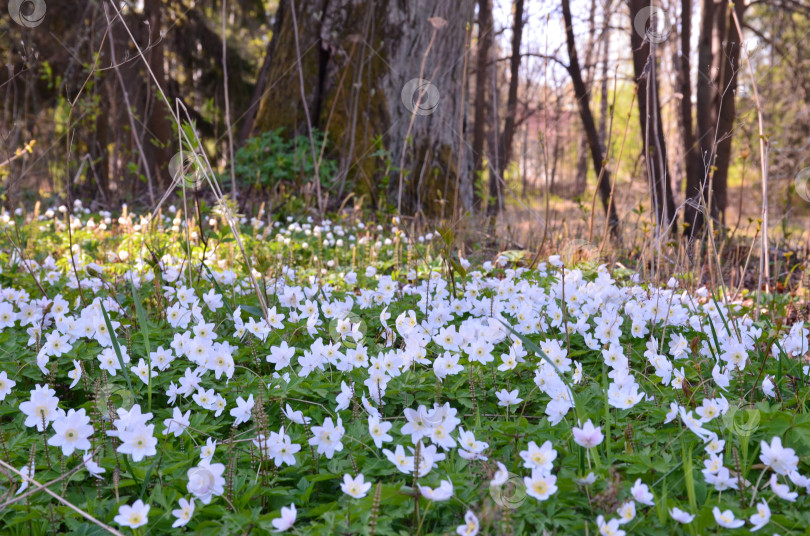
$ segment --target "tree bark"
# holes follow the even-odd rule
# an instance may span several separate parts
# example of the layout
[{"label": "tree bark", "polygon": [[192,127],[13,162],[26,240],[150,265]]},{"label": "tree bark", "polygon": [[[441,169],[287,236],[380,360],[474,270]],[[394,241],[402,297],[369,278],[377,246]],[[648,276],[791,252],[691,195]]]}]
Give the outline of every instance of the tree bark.
[{"label": "tree bark", "polygon": [[[488,79],[490,53],[493,41],[492,0],[478,0],[478,40],[476,70],[476,82],[474,112],[475,112],[473,138],[473,182],[483,170],[484,148],[486,139],[487,121],[487,107],[486,90]],[[474,193],[474,208],[479,211],[483,200],[480,193],[477,189]]]},{"label": "tree bark", "polygon": [[268,77],[274,54],[274,50],[278,39],[277,37],[280,32],[283,19],[287,11],[287,0],[279,0],[278,7],[274,18],[273,31],[271,38],[266,48],[265,56],[259,72],[254,90],[245,112],[238,134],[236,142],[237,147],[242,146],[247,139],[252,135],[257,111],[267,87]]},{"label": "tree bark", "polygon": [[589,148],[587,133],[582,133],[577,139],[575,175],[574,188],[572,193],[572,197],[582,196],[586,192],[587,188],[588,162],[588,156]]},{"label": "tree bark", "polygon": [[[718,87],[719,99],[718,103],[717,142],[715,168],[714,176],[712,182],[713,188],[712,203],[724,221],[724,212],[727,206],[727,185],[733,135],[732,133],[736,116],[736,102],[737,76],[742,67],[740,60],[742,42],[735,25],[730,11],[726,22],[727,35],[720,57],[723,65],[722,74],[722,82]],[[734,3],[734,8],[742,25],[744,10],[744,3],[739,1]]]},{"label": "tree bark", "polygon": [[[275,89],[264,94],[254,127],[256,133],[283,127],[288,135],[306,132],[306,109],[314,126],[327,131],[333,152],[352,146],[352,157],[344,164],[357,174],[376,178],[364,186],[387,196],[390,202],[400,206],[403,213],[438,217],[455,214],[456,184],[461,212],[472,207],[472,157],[461,150],[464,133],[458,131],[462,108],[462,87],[467,24],[472,23],[474,0],[417,0],[406,2],[395,0],[303,0],[295,2],[298,37],[297,44],[291,16],[283,16],[268,74],[268,84]],[[354,128],[351,96],[356,96],[365,128]],[[361,62],[353,52],[363,48],[368,49]],[[380,154],[379,140],[387,151],[387,157]],[[364,184],[358,184],[358,191],[362,196]],[[341,154],[327,154],[341,161]],[[299,69],[304,88],[302,99]],[[342,200],[332,199],[332,207]],[[300,62],[295,50],[301,50]]]},{"label": "tree bark", "polygon": [[[510,65],[510,78],[506,108],[506,116],[504,120],[504,126],[499,139],[499,149],[497,153],[496,164],[497,177],[491,178],[505,180],[506,169],[512,157],[512,152],[515,129],[517,106],[517,96],[519,84],[519,72],[521,60],[520,52],[523,29],[524,0],[515,0]],[[497,200],[490,197],[487,209],[487,213],[490,218],[496,218],[502,209],[502,196]]]},{"label": "tree bark", "polygon": [[[591,67],[594,43],[597,38],[595,24],[596,0],[591,0],[590,5],[588,19],[588,38],[585,44],[585,53],[584,80],[585,86],[588,92],[592,91],[593,75],[594,69]],[[574,189],[572,197],[578,197],[583,195],[587,188],[588,150],[588,141],[587,136],[584,132],[580,135],[577,147],[576,180],[575,178]],[[600,124],[602,119],[600,116]]]},{"label": "tree bark", "polygon": [[604,5],[604,20],[602,28],[601,65],[600,88],[600,112],[598,127],[599,138],[603,147],[605,147],[607,142],[608,97],[608,73],[610,46],[610,22],[611,6],[612,0],[607,0]]},{"label": "tree bark", "polygon": [[[159,94],[160,89],[149,83],[150,91],[146,107],[148,129],[151,134],[152,139],[143,145],[148,154],[146,159],[153,165],[153,175],[156,180],[158,190],[162,193],[169,185],[171,181],[168,176],[168,165],[173,153],[170,149],[174,142],[168,116],[170,115],[163,100]],[[148,29],[149,35],[148,41],[151,45],[147,55],[147,60],[151,69],[161,88],[167,88],[164,64],[164,52],[163,39],[161,35],[162,21],[162,6],[160,0],[145,0],[144,7],[144,13],[149,23]]]},{"label": "tree bark", "polygon": [[[697,127],[696,134],[699,150],[696,173],[687,175],[687,204],[684,217],[689,225],[684,232],[692,237],[697,236],[705,224],[705,205],[711,198],[710,217],[717,219],[723,215],[727,204],[727,185],[736,108],[737,73],[740,67],[741,39],[734,26],[728,0],[720,0],[717,4],[712,0],[703,0],[698,53],[697,108]],[[734,9],[742,21],[745,7],[742,2],[734,2]]]},{"label": "tree bark", "polygon": [[698,71],[696,95],[697,138],[698,162],[696,174],[687,175],[685,221],[690,226],[685,229],[692,238],[697,235],[703,227],[705,218],[703,212],[705,208],[704,202],[709,198],[709,174],[714,162],[714,126],[716,122],[715,109],[713,105],[713,52],[712,48],[715,16],[715,5],[713,0],[702,0],[701,26],[698,44]]},{"label": "tree bark", "polygon": [[[499,130],[500,118],[499,114],[500,92],[500,86],[498,82],[498,78],[499,74],[497,69],[490,69],[490,86],[489,111],[491,119],[491,128],[488,129],[487,136],[487,146],[489,150],[489,156],[492,163],[488,168],[488,175],[489,179],[488,184],[488,200],[487,213],[489,210],[489,205],[493,203],[501,204],[503,196],[503,189],[501,184],[497,179],[497,164],[499,160],[500,145],[499,140]],[[494,220],[490,219],[490,232],[494,232]]]},{"label": "tree bark", "polygon": [[523,129],[523,138],[521,160],[522,158],[521,177],[522,188],[521,192],[521,196],[524,200],[527,196],[528,184],[528,151],[529,129],[528,122]]},{"label": "tree bark", "polygon": [[658,97],[658,86],[656,78],[656,63],[649,40],[639,34],[633,26],[633,22],[642,9],[650,7],[650,0],[629,0],[630,9],[631,45],[634,69],[638,91],[639,116],[653,208],[660,231],[677,222],[668,166],[666,147]]},{"label": "tree bark", "polygon": [[610,171],[606,168],[602,172],[602,168],[605,163],[605,156],[599,140],[593,116],[590,107],[590,96],[582,77],[577,55],[570,8],[570,0],[562,0],[562,5],[566,36],[566,41],[569,58],[568,72],[571,77],[578,106],[580,117],[587,137],[595,172],[598,182],[598,187],[603,207],[607,215],[611,233],[615,236],[618,232],[618,219],[615,204],[609,203],[611,186]]},{"label": "tree bark", "polygon": [[701,164],[700,151],[696,142],[692,112],[691,67],[691,32],[692,4],[693,0],[681,0],[681,51],[679,55],[678,90],[681,96],[680,107],[682,143],[686,181],[686,193],[687,201],[684,212],[685,227],[683,232],[690,237],[697,231],[699,213],[691,200],[701,193],[700,186],[703,168]]}]

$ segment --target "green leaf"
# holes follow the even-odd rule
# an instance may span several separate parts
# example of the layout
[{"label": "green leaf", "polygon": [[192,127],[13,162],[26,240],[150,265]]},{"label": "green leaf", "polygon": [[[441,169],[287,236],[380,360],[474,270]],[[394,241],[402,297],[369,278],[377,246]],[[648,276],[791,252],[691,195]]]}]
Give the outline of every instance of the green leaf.
[{"label": "green leaf", "polygon": [[107,312],[103,305],[103,303],[99,302],[100,307],[111,339],[112,345],[125,379],[130,392],[134,393],[127,369],[123,360],[119,344]]}]

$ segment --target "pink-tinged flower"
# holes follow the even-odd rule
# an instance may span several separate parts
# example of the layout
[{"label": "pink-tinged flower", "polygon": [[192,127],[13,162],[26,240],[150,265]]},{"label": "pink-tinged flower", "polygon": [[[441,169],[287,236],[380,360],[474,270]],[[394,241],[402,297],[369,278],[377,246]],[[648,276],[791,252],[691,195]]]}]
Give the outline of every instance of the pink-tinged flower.
[{"label": "pink-tinged flower", "polygon": [[600,427],[594,427],[590,419],[589,419],[582,428],[573,427],[573,433],[575,442],[579,445],[586,448],[592,448],[601,444],[604,438]]},{"label": "pink-tinged flower", "polygon": [[273,532],[283,532],[292,527],[295,522],[297,514],[296,508],[294,504],[292,504],[288,507],[281,507],[281,517],[272,520],[271,522],[275,529]]},{"label": "pink-tinged flower", "polygon": [[670,515],[672,518],[680,523],[686,524],[691,523],[695,516],[679,509],[680,508],[674,507],[669,510]]},{"label": "pink-tinged flower", "polygon": [[631,493],[635,501],[648,506],[652,506],[655,504],[654,499],[654,495],[650,492],[649,488],[646,484],[642,483],[641,479],[637,479],[631,489]]}]

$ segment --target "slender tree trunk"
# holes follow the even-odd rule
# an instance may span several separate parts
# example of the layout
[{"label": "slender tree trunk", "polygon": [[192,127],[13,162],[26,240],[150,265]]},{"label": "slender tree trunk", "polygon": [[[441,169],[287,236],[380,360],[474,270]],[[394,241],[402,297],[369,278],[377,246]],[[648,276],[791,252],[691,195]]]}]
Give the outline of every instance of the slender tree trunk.
[{"label": "slender tree trunk", "polygon": [[631,42],[634,69],[638,90],[639,117],[653,205],[657,223],[661,230],[677,221],[671,184],[663,129],[658,98],[658,86],[656,78],[656,63],[649,40],[639,34],[633,26],[633,22],[642,9],[650,7],[650,0],[630,0]]},{"label": "slender tree trunk", "polygon": [[550,179],[548,182],[548,191],[545,195],[550,195],[554,190],[556,176],[560,150],[560,136],[555,135],[552,154],[552,163],[550,175]]},{"label": "slender tree trunk", "polygon": [[528,122],[523,129],[523,138],[521,160],[522,158],[522,170],[521,174],[522,184],[521,198],[526,198],[527,194],[528,180],[528,150],[529,128]]},{"label": "slender tree trunk", "polygon": [[685,220],[688,225],[686,232],[693,237],[698,235],[704,224],[703,201],[709,198],[709,175],[714,159],[714,127],[716,123],[713,102],[713,54],[712,49],[715,12],[714,0],[702,0],[702,6],[700,32],[698,46],[698,70],[696,96],[696,116],[697,120],[696,139],[696,153],[697,160],[695,173],[687,173]]},{"label": "slender tree trunk", "polygon": [[684,233],[689,236],[698,231],[697,220],[699,214],[693,203],[696,195],[700,195],[700,184],[703,176],[700,152],[696,142],[692,112],[691,65],[691,25],[693,0],[681,0],[681,36],[678,77],[678,90],[681,96],[680,107],[680,117],[682,140],[682,146],[686,179],[686,193],[687,201],[684,211],[685,228]]},{"label": "slender tree trunk", "polygon": [[[505,181],[505,172],[512,158],[517,108],[517,97],[519,85],[519,72],[521,60],[521,55],[520,51],[523,31],[524,0],[514,0],[514,17],[512,37],[512,48],[510,62],[510,79],[507,99],[505,123],[499,139],[499,150],[497,156],[497,168],[498,178]],[[502,208],[502,195],[496,205],[491,197],[487,209],[488,216],[495,219]]]},{"label": "slender tree trunk", "polygon": [[[713,180],[713,204],[723,220],[727,204],[727,184],[734,124],[736,115],[736,102],[737,78],[738,72],[742,67],[740,60],[742,42],[734,23],[730,12],[726,24],[727,34],[721,54],[722,66],[722,83],[717,87],[720,98],[718,103],[717,142],[715,168]],[[733,4],[737,15],[742,25],[744,11],[744,3],[739,1]]]},{"label": "slender tree trunk", "polygon": [[[498,126],[500,122],[499,110],[500,94],[500,87],[498,83],[498,69],[490,69],[490,84],[489,112],[491,119],[491,127],[487,132],[487,144],[491,163],[488,167],[488,175],[489,179],[488,184],[489,190],[487,208],[487,213],[489,216],[490,208],[494,203],[500,206],[502,198],[503,190],[502,186],[497,176],[500,149]],[[490,223],[490,232],[494,232],[494,219],[489,217]]]},{"label": "slender tree trunk", "polygon": [[[554,190],[556,176],[561,144],[562,134],[559,129],[554,132],[554,140],[552,154],[552,163],[550,175],[550,179],[546,181],[547,189],[546,196],[550,195]],[[560,120],[562,113],[562,98],[558,95],[555,102],[555,116],[556,122]],[[544,166],[544,170],[548,167]]]},{"label": "slender tree trunk", "polygon": [[[112,145],[108,125],[108,117],[104,114],[98,114],[96,120],[96,134],[88,139],[89,152],[92,156],[92,161],[88,163],[88,177],[95,175],[98,185],[97,187],[102,190],[102,196],[109,196],[110,189],[115,188],[116,193],[126,195],[131,192],[117,192],[118,188],[118,184],[111,185],[109,174],[109,152],[108,148]],[[94,191],[96,187],[90,186],[89,190]]]},{"label": "slender tree trunk", "polygon": [[574,189],[572,193],[572,197],[582,196],[587,191],[587,182],[589,147],[587,134],[581,133],[577,140],[576,159],[575,174]]},{"label": "slender tree trunk", "polygon": [[604,20],[602,30],[601,63],[600,88],[600,112],[598,126],[598,131],[600,142],[606,148],[607,140],[608,100],[608,74],[610,43],[610,38],[611,34],[609,30],[611,9],[611,0],[605,2],[603,13]]},{"label": "slender tree trunk", "polygon": [[[585,52],[584,81],[587,91],[591,92],[592,89],[594,69],[591,67],[594,48],[594,44],[597,40],[595,22],[596,4],[597,0],[591,0],[588,19],[588,38],[585,44]],[[577,149],[576,179],[572,197],[582,196],[585,192],[587,188],[587,178],[588,142],[587,135],[583,132],[580,136]]]},{"label": "slender tree trunk", "polygon": [[[492,0],[478,0],[478,42],[476,68],[476,83],[474,111],[475,115],[473,137],[473,167],[474,179],[473,184],[483,170],[484,146],[486,140],[487,122],[487,109],[486,88],[488,84],[488,77],[490,56],[493,40]],[[480,211],[482,200],[481,192],[475,190],[474,208]]]},{"label": "slender tree trunk", "polygon": [[602,168],[605,163],[605,157],[600,143],[593,116],[590,107],[590,96],[582,77],[577,55],[570,8],[570,0],[562,0],[562,4],[569,64],[568,71],[571,77],[582,123],[588,139],[595,172],[597,179],[602,175],[597,185],[605,212],[610,208],[610,213],[608,214],[609,226],[612,234],[616,235],[618,231],[618,220],[615,205],[609,203],[611,185],[610,172],[607,168],[602,172]]}]

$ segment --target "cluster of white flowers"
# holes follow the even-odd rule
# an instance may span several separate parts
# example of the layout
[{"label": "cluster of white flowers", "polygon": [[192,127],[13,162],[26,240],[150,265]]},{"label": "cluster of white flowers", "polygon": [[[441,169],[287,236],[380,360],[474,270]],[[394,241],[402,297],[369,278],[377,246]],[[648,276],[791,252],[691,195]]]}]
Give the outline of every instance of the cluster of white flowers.
[{"label": "cluster of white flowers", "polygon": [[[584,449],[589,464],[607,435],[595,413],[582,413],[576,402],[580,389],[601,375],[605,405],[620,411],[653,409],[668,397],[673,400],[661,425],[681,425],[704,444],[703,479],[718,492],[752,488],[762,496],[767,490],[747,481],[730,462],[720,422],[730,412],[731,382],[741,381],[763,331],[735,305],[709,300],[705,288],[692,295],[673,284],[661,289],[619,285],[603,266],[592,279],[553,258],[534,269],[510,268],[504,256],[459,280],[457,289],[435,270],[420,274],[409,268],[402,278],[379,272],[375,265],[347,270],[331,281],[316,275],[304,278],[286,264],[262,278],[262,290],[274,303],[265,309],[229,305],[252,295],[254,283],[212,258],[203,269],[166,254],[153,271],[125,250],[115,252],[115,260],[128,262],[124,281],[145,292],[158,287],[165,313],[152,321],[166,325],[173,335],[140,354],[122,343],[122,329],[136,325],[105,285],[105,268],[78,250],[70,252],[63,270],[50,255],[42,264],[13,258],[60,292],[87,291],[73,306],[63,294],[37,299],[21,288],[0,288],[0,330],[26,330],[35,361],[44,378],[70,379],[68,390],[82,390],[81,381],[115,381],[118,386],[136,376],[160,401],[144,414],[144,400],[120,408],[105,435],[116,438],[117,452],[137,463],[158,454],[153,411],[167,443],[193,432],[201,444],[199,463],[186,471],[188,497],[179,498],[173,527],[186,526],[195,514],[195,500],[206,506],[225,492],[225,465],[215,462],[219,437],[200,435],[190,423],[199,413],[250,434],[251,451],[280,468],[300,465],[303,445],[328,460],[344,459],[351,441],[363,443],[400,473],[416,479],[419,494],[432,502],[450,501],[457,491],[448,474],[456,454],[468,463],[498,468],[489,472],[491,489],[506,485],[510,468],[520,472],[528,496],[543,503],[556,494],[563,478],[587,487],[597,482],[596,473],[563,477],[553,462],[572,449],[565,436]],[[432,378],[437,388],[479,373],[492,378],[491,390],[472,395],[491,399],[510,416],[513,407],[541,404],[550,430],[550,439],[511,437],[523,468],[490,446],[502,443],[453,399],[427,407],[411,396],[409,405],[400,402],[415,374]],[[68,456],[81,450],[81,462],[94,477],[106,472],[93,454],[95,429],[85,408],[68,408],[44,381],[19,406],[26,427],[51,434],[46,442]],[[773,499],[760,501],[749,521],[755,531],[768,524],[775,499],[796,502],[799,488],[810,493],[810,479],[800,473],[797,454],[776,436],[762,441],[758,457],[771,476],[767,484]],[[392,239],[372,238],[361,223],[355,227],[311,222],[269,226],[261,231],[288,248],[302,234],[308,249],[345,248],[347,244],[379,252],[394,246]],[[271,429],[257,417],[260,392],[281,392],[305,378],[331,385],[333,399],[322,395],[279,407],[280,422]],[[640,508],[656,505],[651,483],[637,479],[611,520],[599,515],[594,521],[601,534],[621,536]],[[794,359],[808,352],[808,330],[799,322],[772,344],[773,357]],[[364,498],[376,480],[357,470],[344,474],[339,490],[354,499]],[[147,523],[150,506],[139,501],[121,506],[115,522],[134,529]],[[694,377],[691,361],[709,362],[711,388],[681,396]],[[261,390],[245,391],[237,370],[259,365],[273,369],[261,377]],[[368,436],[351,437],[342,418],[364,412]],[[276,531],[288,530],[296,522],[297,508],[293,503],[271,522]],[[735,528],[745,524],[720,503],[713,514],[720,527]],[[0,370],[0,402],[23,380]],[[475,536],[480,521],[471,508],[456,533]],[[692,523],[696,513],[671,506],[668,514],[679,523]],[[519,370],[534,376],[531,394],[514,387]],[[775,398],[775,378],[765,375],[758,387],[765,398]],[[33,479],[34,467],[24,466],[20,473]],[[130,214],[117,223],[135,228]],[[78,225],[99,230],[92,218]],[[631,340],[647,350],[634,354]],[[408,239],[397,227],[393,236]],[[167,218],[177,228],[185,223]],[[262,230],[262,220],[249,223]],[[431,241],[431,234],[414,241]],[[113,225],[109,214],[102,224]]]}]

